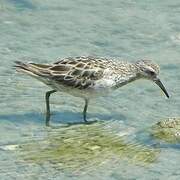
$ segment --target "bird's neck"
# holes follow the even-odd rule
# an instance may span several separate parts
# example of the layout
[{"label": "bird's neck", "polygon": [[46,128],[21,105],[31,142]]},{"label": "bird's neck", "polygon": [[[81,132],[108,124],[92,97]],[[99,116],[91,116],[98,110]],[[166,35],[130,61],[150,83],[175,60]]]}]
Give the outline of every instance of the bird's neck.
[{"label": "bird's neck", "polygon": [[120,66],[118,72],[119,70],[119,72],[116,78],[116,84],[115,88],[118,88],[127,84],[136,80],[140,78],[139,76],[137,66],[136,68],[135,64],[131,63],[128,64],[127,63],[125,67]]}]

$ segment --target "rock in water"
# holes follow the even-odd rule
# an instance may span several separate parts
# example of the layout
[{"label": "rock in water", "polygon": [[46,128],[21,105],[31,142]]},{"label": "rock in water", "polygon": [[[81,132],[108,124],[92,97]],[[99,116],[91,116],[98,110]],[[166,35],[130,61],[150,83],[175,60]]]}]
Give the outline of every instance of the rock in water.
[{"label": "rock in water", "polygon": [[180,117],[178,118],[170,118],[160,121],[152,127],[152,133],[153,137],[155,137],[157,139],[161,140],[165,142],[172,143],[180,143]]}]

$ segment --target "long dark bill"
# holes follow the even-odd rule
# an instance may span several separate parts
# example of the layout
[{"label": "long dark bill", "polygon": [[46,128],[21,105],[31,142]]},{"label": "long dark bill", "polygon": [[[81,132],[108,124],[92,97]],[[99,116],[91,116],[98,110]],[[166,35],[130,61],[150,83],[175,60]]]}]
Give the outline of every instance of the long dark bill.
[{"label": "long dark bill", "polygon": [[169,95],[167,91],[164,86],[160,80],[161,79],[156,79],[155,82],[161,89],[167,97],[168,99],[169,97]]}]

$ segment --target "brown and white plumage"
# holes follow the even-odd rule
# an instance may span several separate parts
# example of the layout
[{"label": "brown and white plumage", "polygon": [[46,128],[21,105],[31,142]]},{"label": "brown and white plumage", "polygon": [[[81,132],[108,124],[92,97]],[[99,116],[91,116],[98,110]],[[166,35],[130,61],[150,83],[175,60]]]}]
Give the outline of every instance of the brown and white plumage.
[{"label": "brown and white plumage", "polygon": [[[64,91],[75,96],[82,97],[86,99],[86,100],[92,97],[97,96],[108,93],[117,88],[137,79],[144,78],[152,80],[156,82],[160,82],[157,76],[159,73],[159,66],[152,62],[147,60],[142,60],[135,63],[132,63],[104,58],[91,57],[91,56],[86,57],[82,56],[82,57],[67,58],[61,59],[54,63],[50,64],[25,63],[17,61],[15,66],[17,70],[26,73],[31,76],[43,82],[49,86],[55,91]],[[165,93],[168,96],[167,92],[162,84],[157,83]]]},{"label": "brown and white plumage", "polygon": [[104,90],[115,87],[120,83],[124,83],[128,82],[131,78],[136,77],[136,68],[133,64],[126,62],[122,62],[115,61],[105,58],[98,58],[87,56],[89,57],[82,57],[68,58],[62,59],[52,64],[44,64],[28,63],[16,62],[16,66],[18,71],[24,72],[36,78],[55,89],[59,90],[70,87],[70,89],[89,90],[96,90]]}]

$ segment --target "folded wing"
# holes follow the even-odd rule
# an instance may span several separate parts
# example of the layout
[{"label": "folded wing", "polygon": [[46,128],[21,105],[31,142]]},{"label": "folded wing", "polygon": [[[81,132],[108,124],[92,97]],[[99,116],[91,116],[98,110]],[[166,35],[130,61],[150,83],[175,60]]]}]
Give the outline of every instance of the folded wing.
[{"label": "folded wing", "polygon": [[105,69],[104,65],[103,60],[99,59],[100,60],[94,59],[90,59],[86,58],[82,59],[82,57],[80,58],[74,58],[76,59],[71,58],[63,59],[53,64],[44,64],[28,63],[24,63],[17,61],[15,66],[19,72],[20,71],[21,71],[26,73],[40,80],[45,79],[43,80],[48,79],[49,82],[52,81],[56,83],[62,84],[65,86],[69,86],[80,89],[84,89],[87,88],[95,83],[95,82],[103,77],[103,73]]}]

